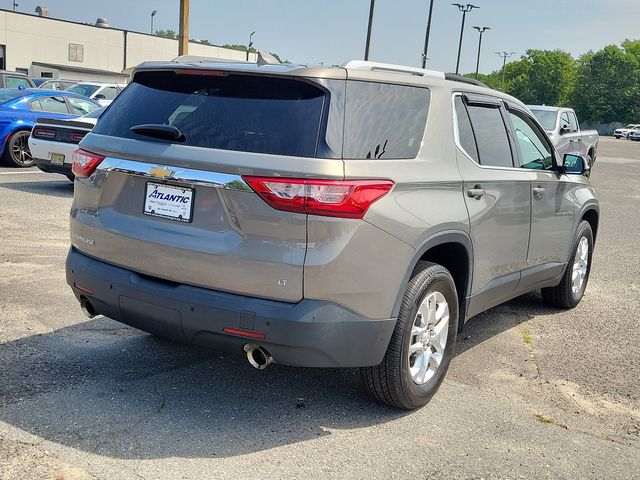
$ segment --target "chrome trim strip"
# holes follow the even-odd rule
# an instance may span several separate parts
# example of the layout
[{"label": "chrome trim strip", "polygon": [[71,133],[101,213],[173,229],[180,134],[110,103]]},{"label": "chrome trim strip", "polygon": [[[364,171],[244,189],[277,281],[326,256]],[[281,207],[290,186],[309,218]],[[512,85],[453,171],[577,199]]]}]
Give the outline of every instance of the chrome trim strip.
[{"label": "chrome trim strip", "polygon": [[[184,182],[195,185],[201,185],[209,187],[243,191],[251,191],[251,189],[246,183],[240,175],[236,175],[216,172],[192,169],[181,167],[135,161],[111,157],[107,157],[98,166],[97,171],[106,173],[113,172],[121,173],[158,180],[166,180]],[[166,175],[153,174],[154,170],[158,172],[162,171],[166,171]]]}]

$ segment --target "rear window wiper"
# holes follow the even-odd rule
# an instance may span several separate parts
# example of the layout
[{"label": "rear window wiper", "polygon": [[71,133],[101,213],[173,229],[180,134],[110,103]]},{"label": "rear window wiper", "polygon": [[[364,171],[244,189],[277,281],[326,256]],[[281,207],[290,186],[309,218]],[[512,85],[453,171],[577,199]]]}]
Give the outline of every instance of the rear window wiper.
[{"label": "rear window wiper", "polygon": [[129,129],[134,133],[147,136],[165,139],[177,141],[184,141],[185,137],[181,131],[176,127],[172,125],[160,124],[142,124],[140,125],[133,126]]}]

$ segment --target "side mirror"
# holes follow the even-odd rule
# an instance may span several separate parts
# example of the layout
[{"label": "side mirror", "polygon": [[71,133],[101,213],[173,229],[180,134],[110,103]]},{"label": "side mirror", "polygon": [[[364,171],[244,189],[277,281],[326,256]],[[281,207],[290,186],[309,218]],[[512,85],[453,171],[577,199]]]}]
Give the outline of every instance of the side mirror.
[{"label": "side mirror", "polygon": [[581,175],[586,173],[589,167],[585,159],[581,155],[568,154],[564,154],[562,168],[563,173],[570,174],[576,174]]},{"label": "side mirror", "polygon": [[570,130],[569,126],[565,125],[561,127],[559,131],[560,135],[563,135],[570,132]]},{"label": "side mirror", "polygon": [[93,97],[94,99],[95,100],[102,100],[106,99],[106,97],[105,95],[100,93],[101,94],[97,94]]}]

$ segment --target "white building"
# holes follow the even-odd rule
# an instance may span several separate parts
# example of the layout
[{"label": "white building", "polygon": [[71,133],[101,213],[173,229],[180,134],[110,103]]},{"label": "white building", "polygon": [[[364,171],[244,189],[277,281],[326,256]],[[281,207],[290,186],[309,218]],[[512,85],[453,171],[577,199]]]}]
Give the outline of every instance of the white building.
[{"label": "white building", "polygon": [[[85,24],[0,9],[0,69],[29,73],[32,77],[61,78],[75,80],[97,80],[124,83],[131,68],[146,60],[170,60],[178,56],[178,41],[147,34],[104,26]],[[189,55],[210,57],[222,60],[245,61],[247,52],[190,42]],[[250,54],[250,61],[256,62],[256,54]]]}]

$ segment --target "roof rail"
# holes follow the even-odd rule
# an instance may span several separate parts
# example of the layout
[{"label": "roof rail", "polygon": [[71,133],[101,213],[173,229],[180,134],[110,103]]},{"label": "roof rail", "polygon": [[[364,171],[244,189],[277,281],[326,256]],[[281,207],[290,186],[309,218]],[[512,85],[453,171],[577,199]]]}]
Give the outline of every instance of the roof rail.
[{"label": "roof rail", "polygon": [[481,87],[490,88],[485,84],[476,79],[471,78],[456,74],[449,73],[445,73],[444,78],[448,80],[475,85]]},{"label": "roof rail", "polygon": [[352,60],[342,65],[343,68],[352,69],[374,71],[384,71],[389,72],[410,74],[445,79],[445,74],[442,72],[406,66],[400,65],[374,62],[359,60]]}]

